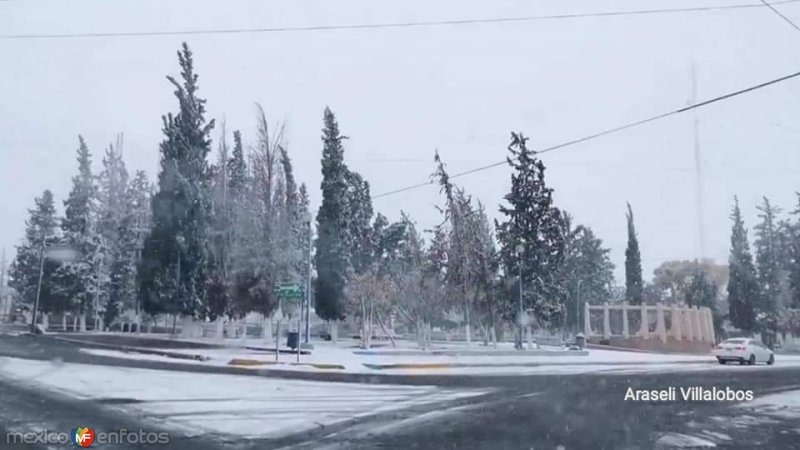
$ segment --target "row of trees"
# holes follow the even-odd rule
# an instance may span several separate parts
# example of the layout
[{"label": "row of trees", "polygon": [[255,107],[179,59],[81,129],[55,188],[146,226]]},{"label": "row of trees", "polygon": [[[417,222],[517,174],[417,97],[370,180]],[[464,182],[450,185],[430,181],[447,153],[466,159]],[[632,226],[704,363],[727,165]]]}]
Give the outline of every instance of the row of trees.
[{"label": "row of trees", "polygon": [[[26,225],[25,239],[17,249],[17,254],[10,271],[11,284],[22,296],[32,300],[36,294],[40,270],[42,271],[41,308],[44,312],[71,312],[80,318],[80,327],[85,329],[87,313],[100,313],[100,304],[106,321],[114,320],[124,308],[136,308],[135,277],[139,251],[150,220],[148,200],[151,187],[144,172],[138,171],[130,178],[122,157],[122,137],[105,150],[100,173],[93,173],[91,152],[80,136],[77,152],[78,174],[72,178],[72,188],[64,204],[64,217],[57,217],[53,194],[47,189],[36,201]],[[60,247],[68,248],[74,251],[66,257],[64,252],[53,252]]]},{"label": "row of trees", "polygon": [[[42,310],[47,312],[102,313],[109,324],[125,312],[182,315],[199,318],[240,317],[250,312],[272,315],[278,304],[274,287],[279,281],[299,281],[309,276],[309,247],[313,233],[306,187],[296,181],[282,127],[270,127],[263,110],[258,107],[256,136],[246,149],[241,132],[234,131],[231,145],[223,123],[215,157],[211,155],[214,121],[206,118],[205,99],[199,97],[191,50],[184,44],[178,54],[180,78],[168,77],[180,106],[175,114],[164,115],[158,179],[152,186],[141,171],[129,180],[122,156],[121,140],[107,149],[100,174],[93,173],[90,152],[81,138],[78,154],[78,170],[62,217],[57,217],[52,194],[48,191],[38,198],[12,270],[14,286],[30,301],[34,297],[41,253],[60,244],[76,250],[77,257],[66,260],[45,258]],[[432,326],[461,323],[467,336],[477,329],[485,341],[497,339],[503,324],[518,317],[520,309],[536,318],[537,326],[553,328],[580,324],[578,300],[601,302],[611,299],[613,265],[601,240],[553,203],[553,190],[545,183],[545,167],[522,134],[512,133],[507,156],[512,173],[511,188],[500,207],[501,219],[492,224],[483,205],[454,183],[438,153],[432,178],[441,188],[441,223],[429,230],[420,230],[405,212],[394,224],[373,209],[369,183],[345,163],[344,142],[335,114],[327,107],[323,115],[321,204],[316,217],[313,294],[316,314],[332,323],[354,317],[367,344],[376,325],[387,329],[387,321],[398,317],[417,332],[423,344],[430,341]]]},{"label": "row of trees", "polygon": [[[734,205],[731,217],[733,222],[729,263],[730,276],[727,286],[730,321],[735,327],[748,332],[760,332],[766,343],[773,343],[778,333],[800,333],[800,324],[795,310],[800,309],[800,206],[787,218],[780,218],[782,210],[775,206],[765,197],[758,207],[760,222],[755,226],[754,257],[750,250],[748,235],[737,199]],[[798,205],[800,205],[800,194],[798,194]]]}]

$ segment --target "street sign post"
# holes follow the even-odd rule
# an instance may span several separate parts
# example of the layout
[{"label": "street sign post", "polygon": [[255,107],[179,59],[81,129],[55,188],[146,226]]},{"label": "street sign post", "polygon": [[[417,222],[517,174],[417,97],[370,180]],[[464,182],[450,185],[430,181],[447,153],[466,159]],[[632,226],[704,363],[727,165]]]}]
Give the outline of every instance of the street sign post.
[{"label": "street sign post", "polygon": [[[302,302],[305,297],[305,290],[303,285],[299,283],[284,282],[277,285],[276,290],[277,297],[281,305],[288,303],[290,306],[286,311],[294,311],[297,305],[302,303]],[[297,331],[298,335],[297,348],[297,362],[299,362],[300,352],[300,347],[299,334],[301,329],[302,315],[302,309],[299,317]],[[277,361],[279,350],[278,350],[280,338],[280,330],[279,325],[276,341],[276,359]]]}]

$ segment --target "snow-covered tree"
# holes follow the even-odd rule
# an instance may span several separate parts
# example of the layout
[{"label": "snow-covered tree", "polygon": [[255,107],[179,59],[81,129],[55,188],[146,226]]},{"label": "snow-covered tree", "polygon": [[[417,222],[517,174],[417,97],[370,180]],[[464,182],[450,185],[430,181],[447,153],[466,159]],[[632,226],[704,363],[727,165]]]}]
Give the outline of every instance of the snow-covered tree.
[{"label": "snow-covered tree", "polygon": [[583,225],[572,226],[572,216],[565,213],[563,217],[563,233],[565,237],[565,253],[563,282],[567,295],[565,302],[568,329],[580,330],[583,326],[581,320],[583,312],[582,307],[583,303],[600,304],[611,300],[611,290],[614,280],[613,274],[614,266],[610,259],[610,250],[604,247],[602,240],[595,235],[591,228]]},{"label": "snow-covered tree", "polygon": [[79,146],[77,150],[78,174],[72,178],[72,188],[68,197],[64,202],[65,214],[60,224],[63,236],[62,243],[76,250],[79,256],[76,260],[64,262],[59,268],[57,276],[59,288],[63,290],[64,297],[71,303],[63,309],[71,309],[80,315],[80,326],[83,331],[86,326],[86,314],[93,309],[97,295],[102,291],[100,285],[103,279],[102,260],[107,248],[100,232],[97,215],[97,188],[91,166],[91,155],[83,138],[79,136]]},{"label": "snow-covered tree", "polygon": [[349,263],[347,210],[348,202],[348,170],[344,161],[344,149],[342,143],[345,137],[340,134],[339,127],[335,117],[329,108],[324,109],[324,126],[322,132],[323,149],[322,156],[322,201],[317,214],[317,232],[315,260],[317,275],[315,286],[315,309],[318,316],[325,320],[332,321],[342,320],[345,316],[346,290]]},{"label": "snow-covered tree", "polygon": [[169,114],[163,117],[163,130],[165,137],[160,145],[161,163],[158,179],[158,188],[152,200],[152,229],[145,242],[139,272],[139,292],[144,308],[149,312],[166,312],[196,316],[204,314],[204,302],[206,287],[208,227],[210,207],[210,172],[207,161],[211,143],[209,134],[214,125],[213,120],[207,122],[205,116],[205,100],[198,96],[197,75],[194,70],[192,54],[185,42],[178,54],[181,71],[180,81],[168,76],[168,80],[173,84],[179,105],[178,115]]},{"label": "snow-covered tree", "polygon": [[626,301],[636,305],[643,303],[643,285],[640,250],[639,249],[638,238],[635,227],[633,213],[630,203],[628,203],[626,216],[628,239],[625,254]]},{"label": "snow-covered tree", "polygon": [[732,324],[743,331],[752,332],[756,329],[756,306],[758,302],[759,290],[756,272],[741,212],[737,197],[731,216],[733,222],[731,237],[731,249],[729,259],[729,267],[730,273],[727,287],[729,310],[729,316]]},{"label": "snow-covered tree", "polygon": [[780,213],[780,209],[772,205],[765,196],[762,205],[757,206],[761,222],[755,226],[755,232],[756,238],[754,242],[759,289],[758,301],[755,306],[758,326],[766,345],[773,345],[777,331],[778,309],[779,298],[781,294],[781,267],[779,241],[776,216]]},{"label": "snow-covered tree", "polygon": [[101,277],[100,284],[99,302],[104,312],[105,323],[109,325],[124,311],[134,309],[136,304],[136,253],[137,241],[136,218],[131,207],[129,178],[122,154],[122,140],[120,135],[116,142],[108,147],[103,159],[103,168],[99,175],[98,204],[98,232],[101,238],[103,251],[98,253],[98,273]]},{"label": "snow-covered tree", "polygon": [[[561,232],[561,212],[553,203],[552,196],[553,190],[545,184],[545,165],[527,146],[527,138],[517,133],[512,133],[508,149],[511,154],[507,159],[513,171],[511,179],[511,191],[504,197],[508,205],[501,205],[500,212],[505,217],[503,221],[496,223],[497,237],[501,247],[500,254],[504,273],[510,284],[517,284],[520,270],[523,283],[523,309],[532,309],[540,325],[551,327],[558,325],[563,312],[563,286],[560,279],[565,249],[564,237]],[[518,317],[518,309],[514,301],[514,308],[506,312],[508,318]],[[521,334],[516,345],[521,346]]]},{"label": "snow-covered tree", "polygon": [[40,310],[44,312],[62,312],[70,306],[66,301],[65,294],[57,283],[56,273],[60,265],[58,261],[48,259],[42,260],[42,252],[46,247],[60,243],[57,226],[55,206],[52,192],[46,189],[40,197],[35,198],[35,207],[29,210],[29,218],[26,222],[25,238],[16,248],[16,256],[10,267],[8,285],[15,290],[24,301],[32,308],[36,299],[40,268],[43,274],[40,296]]}]

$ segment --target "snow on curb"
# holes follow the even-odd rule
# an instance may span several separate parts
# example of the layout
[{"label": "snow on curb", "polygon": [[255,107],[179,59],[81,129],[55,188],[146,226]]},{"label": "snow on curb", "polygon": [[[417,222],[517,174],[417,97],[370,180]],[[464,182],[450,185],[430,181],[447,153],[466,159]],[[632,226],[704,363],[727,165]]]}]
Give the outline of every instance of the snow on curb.
[{"label": "snow on curb", "polygon": [[211,358],[200,354],[193,354],[160,350],[135,347],[95,342],[88,342],[84,340],[67,338],[55,336],[48,336],[48,338],[60,341],[92,347],[97,347],[120,351],[126,353],[138,353],[148,355],[164,356],[170,358],[186,360],[206,361]]}]

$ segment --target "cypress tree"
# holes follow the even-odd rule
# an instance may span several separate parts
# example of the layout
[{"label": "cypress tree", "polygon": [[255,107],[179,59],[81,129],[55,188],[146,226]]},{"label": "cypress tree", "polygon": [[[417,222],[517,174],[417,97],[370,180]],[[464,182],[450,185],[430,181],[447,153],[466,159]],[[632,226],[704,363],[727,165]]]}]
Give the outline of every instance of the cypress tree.
[{"label": "cypress tree", "polygon": [[755,306],[758,298],[759,290],[756,272],[749,246],[747,235],[737,197],[731,216],[733,222],[731,237],[731,249],[729,259],[729,278],[727,287],[729,308],[729,316],[732,324],[743,331],[752,332],[756,329],[756,315]]},{"label": "cypress tree", "polygon": [[627,246],[625,253],[626,300],[629,303],[636,305],[642,304],[643,298],[643,282],[642,275],[641,258],[636,230],[635,231],[634,219],[630,203],[628,203],[626,216],[627,222],[627,231],[628,235]]},{"label": "cypress tree", "polygon": [[322,156],[322,180],[321,184],[322,200],[317,216],[318,234],[316,245],[315,263],[317,271],[317,277],[315,281],[315,309],[318,316],[325,320],[331,321],[342,320],[345,316],[345,289],[347,282],[347,269],[349,265],[347,218],[348,185],[347,178],[348,171],[344,159],[342,141],[346,138],[340,134],[337,121],[330,109],[326,107],[324,113],[324,126],[322,132],[323,151]]},{"label": "cypress tree", "polygon": [[161,159],[157,191],[151,202],[153,227],[145,242],[139,273],[139,293],[143,305],[149,313],[168,312],[176,314],[203,315],[206,285],[208,226],[210,207],[210,171],[206,160],[211,144],[209,134],[214,125],[214,120],[205,122],[205,100],[198,97],[197,75],[194,70],[192,54],[185,42],[177,54],[182,73],[179,81],[172,77],[166,77],[174,87],[179,106],[178,115],[168,114],[162,118],[165,138],[160,145]]}]

